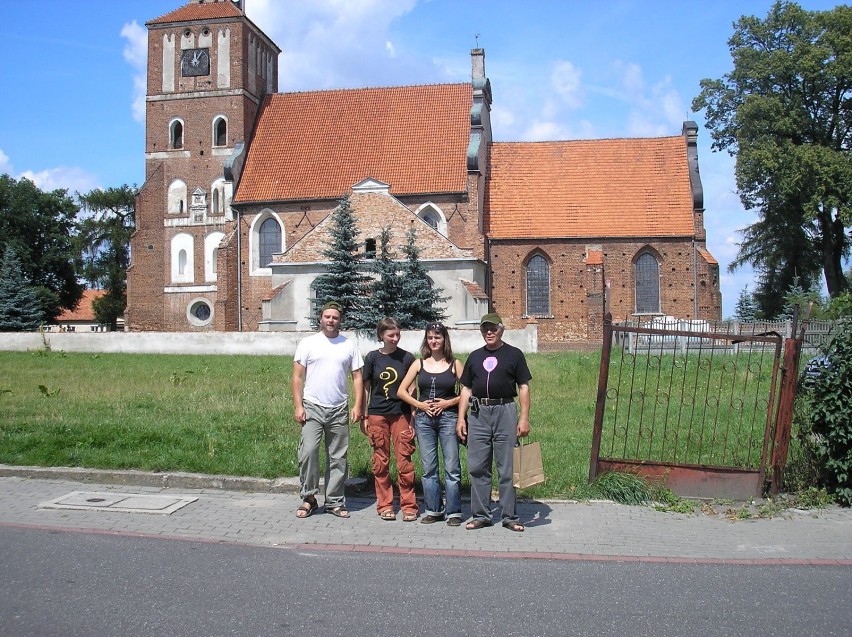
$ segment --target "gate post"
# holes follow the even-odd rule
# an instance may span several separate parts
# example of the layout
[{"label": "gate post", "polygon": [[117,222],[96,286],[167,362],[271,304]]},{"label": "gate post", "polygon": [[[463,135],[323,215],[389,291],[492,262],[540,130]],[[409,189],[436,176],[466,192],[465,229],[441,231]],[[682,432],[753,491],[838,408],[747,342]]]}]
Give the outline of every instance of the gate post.
[{"label": "gate post", "polygon": [[606,397],[609,368],[612,348],[613,332],[611,312],[604,315],[603,330],[603,338],[595,414],[590,462],[589,477],[590,482],[597,476],[597,466],[599,457]]},{"label": "gate post", "polygon": [[813,304],[811,301],[807,310],[798,336],[796,335],[798,314],[799,309],[796,307],[788,325],[790,337],[785,339],[785,346],[783,364],[781,372],[781,386],[778,404],[770,465],[772,472],[770,491],[773,495],[777,495],[781,489],[789,448],[794,403],[795,399],[800,351],[804,340],[804,336]]}]

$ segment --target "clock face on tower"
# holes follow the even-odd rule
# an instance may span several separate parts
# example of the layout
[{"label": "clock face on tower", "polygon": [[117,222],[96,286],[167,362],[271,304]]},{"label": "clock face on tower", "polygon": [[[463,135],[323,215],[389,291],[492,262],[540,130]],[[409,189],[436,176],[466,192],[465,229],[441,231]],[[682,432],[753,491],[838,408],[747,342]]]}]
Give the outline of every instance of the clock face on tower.
[{"label": "clock face on tower", "polygon": [[209,74],[210,70],[210,65],[209,50],[205,48],[198,49],[187,49],[182,52],[181,63],[181,73],[183,77],[205,76]]}]

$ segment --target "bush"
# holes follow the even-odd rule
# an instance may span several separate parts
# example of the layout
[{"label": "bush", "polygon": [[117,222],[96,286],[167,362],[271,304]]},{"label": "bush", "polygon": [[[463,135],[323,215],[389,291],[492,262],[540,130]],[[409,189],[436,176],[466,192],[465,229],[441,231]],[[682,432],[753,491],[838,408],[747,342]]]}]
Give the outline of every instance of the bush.
[{"label": "bush", "polygon": [[835,332],[826,352],[827,364],[821,366],[820,373],[810,378],[804,388],[811,431],[806,433],[821,465],[825,486],[836,495],[838,502],[846,506],[852,505],[852,417],[849,412],[852,401],[852,321],[847,320],[836,323]]}]

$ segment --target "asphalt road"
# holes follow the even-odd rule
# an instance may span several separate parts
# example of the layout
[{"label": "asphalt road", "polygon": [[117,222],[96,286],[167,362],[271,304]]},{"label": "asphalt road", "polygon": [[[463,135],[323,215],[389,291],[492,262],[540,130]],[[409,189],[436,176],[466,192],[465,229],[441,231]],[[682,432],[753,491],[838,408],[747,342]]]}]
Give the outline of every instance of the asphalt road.
[{"label": "asphalt road", "polygon": [[0,527],[0,635],[9,636],[69,637],[122,635],[217,636],[322,635],[375,636],[495,634],[508,637],[516,635],[843,635],[852,635],[852,569],[833,566],[779,566],[535,560],[414,556],[265,548],[206,542],[7,527]]}]

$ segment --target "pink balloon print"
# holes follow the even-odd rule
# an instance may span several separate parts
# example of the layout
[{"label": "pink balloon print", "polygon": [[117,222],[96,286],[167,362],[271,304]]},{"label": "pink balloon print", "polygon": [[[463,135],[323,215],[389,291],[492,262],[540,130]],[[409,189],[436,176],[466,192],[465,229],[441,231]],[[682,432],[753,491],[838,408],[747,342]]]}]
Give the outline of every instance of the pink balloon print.
[{"label": "pink balloon print", "polygon": [[483,362],[483,368],[489,373],[493,371],[497,366],[497,362],[498,364],[497,358],[492,356],[493,357],[487,357]]}]

